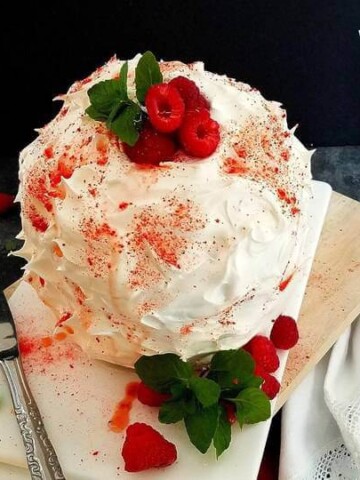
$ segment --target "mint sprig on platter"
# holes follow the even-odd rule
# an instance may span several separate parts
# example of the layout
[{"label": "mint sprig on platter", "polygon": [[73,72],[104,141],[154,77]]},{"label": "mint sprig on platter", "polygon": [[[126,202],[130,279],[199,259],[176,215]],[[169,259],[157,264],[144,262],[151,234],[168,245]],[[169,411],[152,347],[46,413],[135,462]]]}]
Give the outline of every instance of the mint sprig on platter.
[{"label": "mint sprig on platter", "polygon": [[244,349],[223,351],[215,354],[203,375],[199,375],[191,364],[182,360],[175,354],[168,354],[149,356],[143,356],[135,363],[135,370],[142,381],[148,386],[158,392],[171,394],[171,398],[163,403],[159,411],[159,421],[168,424],[184,421],[187,432],[191,442],[201,453],[205,453],[213,443],[218,458],[229,446],[231,441],[231,426],[228,420],[225,405],[232,404],[240,427],[246,424],[254,424],[268,419],[271,413],[270,402],[265,393],[260,389],[263,379],[255,375],[255,363],[250,354]]},{"label": "mint sprig on platter", "polygon": [[162,82],[162,76],[158,62],[152,52],[148,51],[143,54],[138,63],[135,70],[135,81],[137,102],[129,99],[127,87],[128,66],[128,62],[124,63],[121,68],[119,78],[106,80],[100,82],[94,85],[88,90],[88,94],[90,101],[90,105],[86,110],[87,115],[96,121],[105,122],[107,127],[124,142],[131,146],[135,145],[139,137],[139,133],[144,117],[144,113],[141,107],[144,103],[146,93],[151,85]]}]

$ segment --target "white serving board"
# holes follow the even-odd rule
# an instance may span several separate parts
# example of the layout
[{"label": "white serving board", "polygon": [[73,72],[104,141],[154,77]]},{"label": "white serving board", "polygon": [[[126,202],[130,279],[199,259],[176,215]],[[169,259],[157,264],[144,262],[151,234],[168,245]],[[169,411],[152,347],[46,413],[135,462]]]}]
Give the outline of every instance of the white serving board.
[{"label": "white serving board", "polygon": [[[152,409],[135,402],[129,422],[142,421],[152,425],[168,439],[176,444],[178,452],[178,462],[169,468],[133,474],[126,473],[120,452],[125,434],[117,434],[110,431],[107,424],[117,404],[123,397],[126,384],[137,378],[131,371],[112,365],[87,359],[82,353],[77,359],[59,358],[52,364],[46,366],[46,371],[42,373],[39,365],[32,366],[24,359],[25,367],[28,372],[28,380],[41,412],[50,437],[56,449],[67,480],[103,480],[132,479],[153,480],[157,479],[176,480],[183,478],[195,478],[199,480],[239,479],[256,480],[270,425],[270,420],[241,430],[236,425],[232,430],[233,439],[229,449],[217,462],[211,449],[204,455],[196,451],[187,438],[183,424],[163,425],[157,421],[157,409]],[[298,317],[309,274],[332,191],[326,183],[314,182],[314,194],[311,204],[310,230],[306,244],[307,262],[302,270],[289,285],[288,289],[290,302],[286,310],[287,314]],[[7,473],[5,464],[26,467],[24,451],[4,379],[0,376],[0,391],[3,398],[0,414],[0,480],[31,478],[25,474],[21,477],[16,469]],[[48,309],[40,302],[35,293],[28,284],[22,283],[11,298],[10,305],[20,332],[33,333],[50,331],[54,321]],[[282,378],[288,354],[284,353],[280,357],[281,363],[277,377]]]},{"label": "white serving board", "polygon": [[0,464],[0,480],[29,480],[30,478],[28,471],[23,468],[17,467],[7,464]]}]

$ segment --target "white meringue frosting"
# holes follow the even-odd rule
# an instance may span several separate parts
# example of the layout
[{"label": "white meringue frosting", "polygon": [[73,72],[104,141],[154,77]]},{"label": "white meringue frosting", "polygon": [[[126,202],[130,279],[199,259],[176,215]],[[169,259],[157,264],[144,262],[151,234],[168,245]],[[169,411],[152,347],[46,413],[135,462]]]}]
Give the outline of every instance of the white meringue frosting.
[{"label": "white meringue frosting", "polygon": [[[202,63],[160,62],[164,82],[179,75],[193,79],[211,104],[211,116],[220,123],[221,140],[217,150],[207,159],[180,158],[149,169],[130,162],[122,149],[121,142],[101,124],[88,117],[84,111],[89,104],[87,90],[98,81],[115,77],[123,62],[113,58],[84,81],[76,82],[62,98],[64,104],[56,118],[40,130],[38,138],[22,151],[20,158],[20,187],[18,198],[21,203],[24,246],[18,253],[28,261],[25,276],[58,319],[57,330],[71,325],[74,340],[92,356],[131,367],[139,355],[172,352],[186,359],[203,353],[242,346],[253,336],[270,328],[271,321],[283,312],[286,301],[286,281],[300,270],[302,246],[307,230],[307,212],[310,193],[310,152],[306,150],[287,127],[286,116],[279,103],[265,100],[259,92],[245,84],[205,71]],[[129,62],[129,96],[134,97],[134,71],[139,55]]]}]

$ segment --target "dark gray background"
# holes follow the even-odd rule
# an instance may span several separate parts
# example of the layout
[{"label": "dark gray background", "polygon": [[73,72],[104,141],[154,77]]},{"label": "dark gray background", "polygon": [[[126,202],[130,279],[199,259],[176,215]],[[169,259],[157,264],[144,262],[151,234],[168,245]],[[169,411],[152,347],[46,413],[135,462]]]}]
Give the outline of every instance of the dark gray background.
[{"label": "dark gray background", "polygon": [[86,76],[116,52],[120,58],[128,58],[139,52],[151,49],[159,58],[192,61],[198,59],[204,60],[208,69],[235,77],[260,89],[267,98],[282,101],[288,111],[290,126],[299,123],[298,135],[305,144],[319,146],[360,145],[360,139],[360,0],[125,0],[94,2],[70,2],[55,0],[48,2],[9,2],[1,17],[1,77],[3,82],[0,111],[3,119],[1,154],[14,159],[19,150],[34,137],[33,129],[46,123],[60,107],[50,101],[56,94],[64,92],[73,81]]}]

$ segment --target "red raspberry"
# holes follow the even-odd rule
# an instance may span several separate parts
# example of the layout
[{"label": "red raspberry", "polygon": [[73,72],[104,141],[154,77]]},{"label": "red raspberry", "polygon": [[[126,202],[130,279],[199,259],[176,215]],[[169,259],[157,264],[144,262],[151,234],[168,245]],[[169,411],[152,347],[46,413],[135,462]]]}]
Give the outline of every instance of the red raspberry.
[{"label": "red raspberry", "polygon": [[13,207],[14,198],[16,198],[12,195],[4,193],[0,193],[0,214],[2,214],[6,212]]},{"label": "red raspberry", "polygon": [[157,392],[146,385],[141,381],[138,388],[138,398],[140,402],[144,404],[149,406],[160,407],[165,401],[170,399],[172,395],[164,394]]},{"label": "red raspberry", "polygon": [[163,161],[170,160],[176,150],[173,140],[168,136],[154,130],[150,124],[146,124],[141,131],[139,138],[135,145],[131,146],[124,144],[124,150],[132,162],[143,164],[152,164],[157,165]]},{"label": "red raspberry", "polygon": [[200,94],[198,99],[196,103],[192,104],[189,105],[189,110],[201,110],[203,109],[210,110],[210,104],[206,98],[201,94]]},{"label": "red raspberry", "polygon": [[274,345],[271,340],[264,336],[256,336],[246,345],[243,348],[251,354],[257,365],[265,370],[266,372],[271,373],[277,370],[279,366],[279,359],[275,349]]},{"label": "red raspberry", "polygon": [[299,338],[299,334],[296,322],[293,318],[288,316],[280,315],[275,321],[271,333],[270,337],[272,341],[276,348],[280,349],[287,350],[295,346]]},{"label": "red raspberry", "polygon": [[209,112],[203,109],[199,111],[189,112],[186,116],[180,128],[180,141],[186,153],[194,157],[203,158],[207,157],[215,151],[220,141],[220,136],[219,125],[215,120],[211,119]]},{"label": "red raspberry", "polygon": [[228,422],[232,425],[237,422],[236,411],[235,406],[232,402],[224,401],[222,404],[225,409],[227,417]]},{"label": "red raspberry", "polygon": [[158,432],[149,425],[142,423],[134,423],[127,428],[125,441],[121,452],[125,462],[125,470],[128,472],[138,472],[152,468],[156,468],[169,466],[175,462],[177,458],[177,451],[175,445],[167,440]]},{"label": "red raspberry", "polygon": [[270,400],[274,399],[277,395],[280,389],[280,384],[276,378],[270,374],[267,374],[264,379],[264,382],[261,387],[264,393],[268,396]]},{"label": "red raspberry", "polygon": [[166,83],[152,85],[148,90],[146,95],[145,102],[150,121],[154,128],[161,132],[167,133],[175,131],[181,124],[184,118],[185,108],[184,102],[180,94],[176,88]]},{"label": "red raspberry", "polygon": [[178,90],[184,102],[186,110],[189,111],[204,109],[208,109],[209,111],[210,106],[207,100],[201,95],[200,91],[195,82],[187,78],[182,76],[178,76],[171,80],[168,84],[174,87]]},{"label": "red raspberry", "polygon": [[260,376],[264,381],[261,387],[262,391],[268,396],[270,400],[274,399],[277,395],[280,389],[280,384],[276,378],[272,375],[263,370],[260,366],[256,366],[255,371],[255,375]]}]

